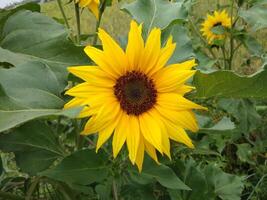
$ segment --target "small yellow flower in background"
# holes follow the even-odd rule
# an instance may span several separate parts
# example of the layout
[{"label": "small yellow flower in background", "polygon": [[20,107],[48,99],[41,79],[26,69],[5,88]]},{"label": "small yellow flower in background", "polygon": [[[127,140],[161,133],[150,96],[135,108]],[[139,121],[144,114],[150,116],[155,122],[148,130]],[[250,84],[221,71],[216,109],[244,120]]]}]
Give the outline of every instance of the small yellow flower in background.
[{"label": "small yellow flower in background", "polygon": [[94,14],[98,21],[99,17],[99,8],[100,0],[77,0],[75,1],[80,4],[78,5],[82,8],[88,7],[93,14]]},{"label": "small yellow flower in background", "polygon": [[207,14],[207,19],[202,23],[202,27],[201,31],[203,35],[204,36],[205,36],[210,44],[215,40],[218,39],[223,39],[225,38],[225,34],[216,34],[212,32],[212,28],[216,27],[217,26],[221,26],[225,28],[230,28],[231,26],[231,19],[228,14],[225,10],[224,10],[220,12],[216,11],[215,10],[214,15],[211,15]]},{"label": "small yellow flower in background", "polygon": [[170,157],[170,139],[183,143],[193,149],[193,145],[185,130],[198,131],[198,125],[192,109],[205,109],[205,108],[190,101],[183,97],[184,94],[192,90],[193,87],[185,85],[186,80],[193,76],[196,71],[190,69],[197,64],[194,59],[181,63],[165,65],[175,50],[176,44],[172,42],[172,37],[169,38],[165,46],[161,48],[161,30],[157,28],[152,29],[145,43],[142,37],[142,26],[132,20],[128,38],[128,44],[125,52],[104,30],[99,29],[98,35],[103,44],[103,51],[89,45],[84,49],[86,54],[93,60],[96,65],[92,66],[86,66],[68,67],[68,71],[86,81],[68,90],[66,94],[75,97],[71,101],[66,104],[65,108],[81,106],[85,106],[79,117],[90,117],[82,133],[84,135],[88,135],[98,133],[98,140],[96,146],[96,151],[113,135],[112,145],[114,158],[116,157],[124,144],[127,144],[129,154],[129,158],[132,164],[136,164],[141,172],[145,151],[158,163],[157,151]]}]

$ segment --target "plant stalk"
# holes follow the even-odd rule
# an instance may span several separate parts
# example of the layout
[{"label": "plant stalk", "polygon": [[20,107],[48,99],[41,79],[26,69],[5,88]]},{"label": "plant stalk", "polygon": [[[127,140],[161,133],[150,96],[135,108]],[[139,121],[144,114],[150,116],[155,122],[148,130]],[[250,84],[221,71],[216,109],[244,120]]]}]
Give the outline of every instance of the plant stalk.
[{"label": "plant stalk", "polygon": [[96,23],[95,32],[95,34],[93,40],[93,45],[94,47],[97,43],[98,35],[97,36],[98,29],[100,26],[101,21],[102,17],[103,14],[106,6],[106,0],[104,0],[100,7],[99,12],[99,18]]},{"label": "plant stalk", "polygon": [[115,180],[113,180],[112,183],[112,188],[114,200],[119,200],[118,195],[117,186]]},{"label": "plant stalk", "polygon": [[67,19],[65,12],[63,8],[61,0],[57,0],[58,5],[61,13],[62,15],[67,28],[70,30],[70,26]]},{"label": "plant stalk", "polygon": [[230,13],[231,17],[230,15],[231,19],[230,18],[231,22],[230,35],[230,53],[228,61],[228,67],[230,71],[232,68],[232,63],[234,52],[234,45],[233,30],[234,26],[233,19],[234,1],[235,0],[232,0],[231,9],[231,15]]},{"label": "plant stalk", "polygon": [[76,41],[79,46],[80,44],[80,40],[81,30],[80,17],[80,13],[79,4],[74,1],[75,11],[76,22],[77,34]]}]

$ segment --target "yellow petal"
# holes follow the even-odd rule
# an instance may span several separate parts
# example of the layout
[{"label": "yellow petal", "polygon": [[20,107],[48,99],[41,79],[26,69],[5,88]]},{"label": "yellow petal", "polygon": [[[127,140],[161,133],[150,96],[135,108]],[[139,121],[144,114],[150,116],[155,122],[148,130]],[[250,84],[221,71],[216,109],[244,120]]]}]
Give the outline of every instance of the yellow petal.
[{"label": "yellow petal", "polygon": [[158,71],[165,66],[165,65],[173,54],[174,50],[175,50],[176,44],[174,43],[172,43],[172,36],[170,37],[169,38],[165,47],[161,49],[160,53],[159,58],[154,68],[151,69],[148,74],[151,76],[152,75],[156,72]]},{"label": "yellow petal", "polygon": [[87,6],[91,3],[92,0],[79,0],[76,2],[79,2],[79,6],[83,8]]},{"label": "yellow petal", "polygon": [[162,107],[166,107],[167,109],[176,110],[181,110],[198,109],[202,109],[206,110],[208,109],[204,107],[197,104],[193,102],[188,100],[180,95],[175,93],[159,93],[157,99],[157,104],[161,105]]},{"label": "yellow petal", "polygon": [[180,70],[175,67],[166,67],[156,73],[156,74],[153,78],[154,81],[158,92],[173,92],[175,91],[191,77],[195,74],[196,71],[192,70]]},{"label": "yellow petal", "polygon": [[198,125],[195,117],[193,113],[190,111],[184,110],[186,111],[178,111],[167,109],[159,105],[156,105],[155,107],[163,117],[175,124],[176,124],[182,127],[183,128],[188,129],[194,132],[197,132],[198,130]]},{"label": "yellow petal", "polygon": [[126,133],[126,129],[128,129],[129,128],[127,123],[128,123],[129,116],[127,114],[123,114],[118,124],[118,125],[115,130],[113,137],[112,145],[113,149],[113,154],[114,158],[116,158],[118,154],[126,140],[127,136]]},{"label": "yellow petal", "polygon": [[129,71],[134,70],[138,70],[141,60],[141,55],[143,54],[144,48],[144,42],[142,36],[142,25],[138,26],[136,22],[132,20],[131,23],[130,30],[128,36],[128,44],[126,50],[126,54],[128,58],[129,62]]},{"label": "yellow petal", "polygon": [[184,129],[178,126],[173,124],[173,123],[165,121],[166,126],[168,131],[168,133],[171,139],[175,141],[180,142],[186,145],[190,148],[194,148],[194,146],[191,140],[187,134]]},{"label": "yellow petal", "polygon": [[129,65],[128,62],[126,55],[119,45],[115,42],[113,38],[103,30],[104,29],[99,28],[98,33],[98,35],[100,39],[102,42],[104,53],[106,58],[109,62],[114,71],[118,74],[121,75],[125,73],[128,66]]},{"label": "yellow petal", "polygon": [[104,129],[111,123],[115,121],[119,114],[120,110],[119,104],[116,102],[106,102],[100,109],[97,114],[91,117],[86,124],[83,132],[81,133],[84,135],[95,133]]},{"label": "yellow petal", "polygon": [[96,148],[96,153],[102,145],[109,139],[112,134],[114,130],[117,126],[117,125],[121,118],[122,114],[122,113],[121,111],[115,120],[114,118],[114,122],[113,122],[106,128],[99,132],[98,137]]},{"label": "yellow petal", "polygon": [[146,151],[153,160],[155,160],[159,165],[159,162],[157,156],[156,149],[152,146],[154,145],[152,145],[148,142],[145,140],[144,139],[145,149]]},{"label": "yellow petal", "polygon": [[99,19],[99,4],[100,4],[99,0],[92,0],[90,4],[89,3],[88,7],[95,16],[98,21]]},{"label": "yellow petal", "polygon": [[133,165],[135,162],[136,158],[139,144],[140,138],[140,131],[138,117],[136,116],[129,116],[128,127],[125,131],[127,136],[127,144],[129,153],[129,157]]},{"label": "yellow petal", "polygon": [[100,78],[103,79],[110,79],[115,80],[114,78],[107,73],[102,70],[97,66],[72,66],[74,67],[69,67],[67,68],[69,72],[70,72],[76,76],[84,80],[85,81],[90,82],[94,82],[98,79]]},{"label": "yellow petal", "polygon": [[117,78],[121,75],[120,74],[117,69],[112,66],[109,59],[107,59],[107,58],[103,51],[100,50],[96,48],[91,46],[86,46],[84,50],[87,55],[104,71],[116,79]]},{"label": "yellow petal", "polygon": [[142,65],[140,66],[143,72],[146,73],[147,73],[154,68],[158,61],[160,55],[161,45],[161,41],[160,36],[161,38],[161,33],[160,29],[156,28],[154,28],[150,33],[148,37],[145,45],[145,49],[142,58]]},{"label": "yellow petal", "polygon": [[162,142],[161,129],[157,122],[153,117],[152,115],[147,112],[139,116],[139,121],[142,135],[143,135],[145,139],[155,147],[158,151],[162,153]]},{"label": "yellow petal", "polygon": [[135,162],[137,166],[140,173],[141,173],[143,164],[144,156],[144,147],[145,149],[144,145],[144,141],[143,137],[140,137],[140,139],[137,153]]}]

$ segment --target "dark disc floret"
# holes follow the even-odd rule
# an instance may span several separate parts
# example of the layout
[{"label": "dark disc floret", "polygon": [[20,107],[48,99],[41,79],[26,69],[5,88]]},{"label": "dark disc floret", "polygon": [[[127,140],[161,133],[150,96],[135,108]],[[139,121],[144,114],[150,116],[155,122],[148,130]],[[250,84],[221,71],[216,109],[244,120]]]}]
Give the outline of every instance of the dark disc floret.
[{"label": "dark disc floret", "polygon": [[119,100],[121,108],[129,115],[131,114],[134,115],[139,115],[147,111],[153,107],[156,102],[157,94],[153,80],[149,78],[146,74],[136,71],[130,71],[132,72],[128,72],[124,75],[117,79],[116,83],[114,86],[114,93],[118,100]]}]

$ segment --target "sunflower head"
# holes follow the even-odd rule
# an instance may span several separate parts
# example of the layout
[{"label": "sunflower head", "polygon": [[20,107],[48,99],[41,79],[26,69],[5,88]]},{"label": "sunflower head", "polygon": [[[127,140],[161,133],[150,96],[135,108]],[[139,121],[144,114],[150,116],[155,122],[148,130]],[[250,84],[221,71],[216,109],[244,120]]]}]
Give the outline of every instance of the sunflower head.
[{"label": "sunflower head", "polygon": [[191,109],[203,109],[203,107],[192,102],[183,97],[185,93],[191,91],[193,87],[185,85],[186,80],[192,76],[196,71],[190,69],[197,64],[194,59],[181,63],[166,65],[173,53],[176,45],[172,41],[172,37],[169,38],[164,47],[161,47],[161,29],[155,28],[151,31],[145,42],[142,37],[142,26],[132,20],[128,38],[128,43],[125,51],[104,30],[99,29],[98,34],[103,46],[103,51],[89,45],[85,49],[85,53],[94,61],[95,65],[91,66],[83,66],[69,67],[68,71],[86,81],[68,90],[66,94],[74,97],[71,101],[66,104],[65,108],[80,106],[85,106],[79,117],[90,117],[82,133],[84,135],[88,135],[98,133],[98,140],[96,146],[97,151],[113,134],[112,144],[114,157],[116,157],[124,144],[126,143],[128,149],[130,161],[138,166],[139,170],[141,171],[145,151],[158,163],[157,152],[164,154],[170,157],[170,139],[183,143],[192,149],[193,145],[185,130],[190,130],[195,132],[199,129],[194,115]]},{"label": "sunflower head", "polygon": [[79,3],[79,5],[81,8],[85,8],[86,7],[94,14],[98,21],[99,17],[99,10],[100,0],[76,0],[76,3]]},{"label": "sunflower head", "polygon": [[224,39],[226,35],[224,34],[226,33],[220,34],[216,34],[213,30],[213,28],[220,26],[223,28],[230,28],[231,26],[231,19],[228,14],[225,10],[221,11],[215,11],[213,15],[211,15],[207,14],[207,18],[206,19],[202,24],[202,26],[201,31],[203,36],[207,38],[209,44],[210,44],[215,40],[217,40]]}]

